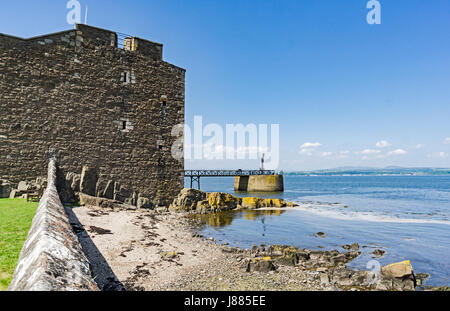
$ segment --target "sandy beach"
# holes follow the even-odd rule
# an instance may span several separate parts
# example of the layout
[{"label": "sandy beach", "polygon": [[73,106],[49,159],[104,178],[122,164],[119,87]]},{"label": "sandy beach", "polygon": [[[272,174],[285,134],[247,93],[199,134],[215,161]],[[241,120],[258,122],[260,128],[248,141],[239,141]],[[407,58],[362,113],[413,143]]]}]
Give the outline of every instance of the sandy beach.
[{"label": "sandy beach", "polygon": [[[367,287],[367,271],[352,271],[344,265],[360,254],[357,250],[341,253],[337,251],[328,252],[324,251],[294,250],[300,254],[305,254],[307,259],[301,258],[296,264],[291,264],[288,257],[284,256],[273,265],[258,267],[270,254],[266,246],[255,246],[251,249],[244,250],[221,245],[209,237],[203,237],[195,232],[196,222],[185,215],[164,210],[152,211],[140,211],[133,209],[103,209],[91,207],[66,208],[74,229],[92,266],[93,275],[101,290],[106,291],[126,290],[131,291],[163,291],[167,290],[184,291],[318,291],[348,290],[353,291],[376,289]],[[410,281],[404,279],[397,281],[385,281],[378,289],[393,290],[391,289],[410,290],[414,288]],[[253,263],[254,268],[250,269],[249,261]]]},{"label": "sandy beach", "polygon": [[275,271],[267,272],[246,272],[244,266],[245,258],[252,256],[251,250],[241,251],[217,244],[206,237],[198,236],[193,230],[193,223],[181,214],[163,212],[124,210],[117,211],[83,207],[78,207],[69,210],[70,217],[85,251],[92,265],[93,272],[97,276],[96,280],[102,290],[144,290],[148,291],[167,290],[230,290],[234,291],[247,290],[334,290],[335,288],[320,278],[321,272],[306,270],[296,267],[281,266]]}]

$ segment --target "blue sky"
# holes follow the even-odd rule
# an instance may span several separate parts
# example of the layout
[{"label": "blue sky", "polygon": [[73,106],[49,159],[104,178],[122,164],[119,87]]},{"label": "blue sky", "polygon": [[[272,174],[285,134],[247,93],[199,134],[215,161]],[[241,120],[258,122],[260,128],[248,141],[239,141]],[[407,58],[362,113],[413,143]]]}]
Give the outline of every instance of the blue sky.
[{"label": "blue sky", "polygon": [[[164,60],[187,69],[186,84],[186,121],[190,125],[195,115],[201,115],[204,123],[231,124],[280,124],[280,169],[314,169],[344,166],[429,166],[450,167],[450,138],[450,87],[450,0],[381,0],[382,25],[367,25],[367,0],[275,0],[271,1],[241,0],[176,0],[132,1],[80,0],[82,6],[89,5],[88,24],[164,43]],[[25,37],[69,29],[66,19],[66,0],[2,1],[0,13],[0,32]],[[186,166],[194,168],[258,168],[257,161],[226,161],[188,162]]]}]

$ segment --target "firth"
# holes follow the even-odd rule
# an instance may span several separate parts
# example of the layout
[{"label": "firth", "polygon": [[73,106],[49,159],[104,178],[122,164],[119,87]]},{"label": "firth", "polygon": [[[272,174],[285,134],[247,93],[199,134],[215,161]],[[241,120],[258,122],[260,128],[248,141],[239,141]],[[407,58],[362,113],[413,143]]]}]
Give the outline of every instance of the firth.
[{"label": "firth", "polygon": [[186,298],[185,301],[185,306],[211,306],[213,310],[214,309],[216,308],[218,302],[218,298],[197,298],[192,295],[191,298]]}]

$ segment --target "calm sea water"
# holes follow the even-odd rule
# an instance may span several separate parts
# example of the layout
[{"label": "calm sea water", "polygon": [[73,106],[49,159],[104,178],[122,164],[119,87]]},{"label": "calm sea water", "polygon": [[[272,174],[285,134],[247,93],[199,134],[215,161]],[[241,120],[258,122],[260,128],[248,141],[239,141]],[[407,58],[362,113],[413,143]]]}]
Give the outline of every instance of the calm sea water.
[{"label": "calm sea water", "polygon": [[[244,248],[262,244],[282,244],[311,249],[335,249],[342,250],[341,245],[358,242],[362,248],[362,255],[348,266],[352,268],[365,269],[368,261],[372,260],[371,252],[378,248],[386,251],[385,257],[377,259],[381,265],[409,259],[417,273],[426,272],[431,274],[425,285],[450,285],[450,176],[285,176],[285,192],[278,194],[261,194],[233,193],[233,178],[202,178],[202,190],[210,192],[215,191],[227,192],[239,196],[253,196],[279,198],[298,203],[299,207],[291,210],[281,211],[242,211],[201,217],[204,225],[200,232],[207,237],[213,237],[220,242]],[[316,237],[316,232],[326,232],[326,238]]]}]

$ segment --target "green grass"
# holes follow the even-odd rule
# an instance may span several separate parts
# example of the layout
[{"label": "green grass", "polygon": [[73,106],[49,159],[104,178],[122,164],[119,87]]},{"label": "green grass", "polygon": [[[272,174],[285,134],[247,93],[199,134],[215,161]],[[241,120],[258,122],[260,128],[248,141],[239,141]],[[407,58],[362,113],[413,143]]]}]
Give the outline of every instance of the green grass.
[{"label": "green grass", "polygon": [[13,273],[18,261],[21,250],[26,239],[33,220],[38,204],[35,202],[28,202],[23,199],[0,199],[0,291],[6,290],[11,281]]}]

